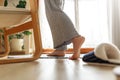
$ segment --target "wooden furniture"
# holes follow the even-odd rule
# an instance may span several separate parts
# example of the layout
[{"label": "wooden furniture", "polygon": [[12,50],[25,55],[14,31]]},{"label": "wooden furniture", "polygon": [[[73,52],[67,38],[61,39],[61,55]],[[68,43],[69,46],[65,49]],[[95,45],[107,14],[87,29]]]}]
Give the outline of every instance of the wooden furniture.
[{"label": "wooden furniture", "polygon": [[[0,64],[6,63],[10,63],[23,62],[32,61],[38,59],[40,57],[42,50],[42,44],[41,40],[40,27],[38,15],[39,15],[38,8],[38,2],[40,1],[36,0],[29,0],[30,6],[30,10],[17,8],[16,8],[0,7],[0,28],[3,28],[4,30],[4,38],[5,48],[5,52],[1,54],[0,53],[0,57],[8,57],[5,59],[0,59]],[[10,51],[10,47],[8,37],[9,35],[20,32],[25,30],[29,30],[27,29],[33,29],[34,38],[35,50],[33,54],[29,57],[13,58],[9,58],[8,56]]]}]

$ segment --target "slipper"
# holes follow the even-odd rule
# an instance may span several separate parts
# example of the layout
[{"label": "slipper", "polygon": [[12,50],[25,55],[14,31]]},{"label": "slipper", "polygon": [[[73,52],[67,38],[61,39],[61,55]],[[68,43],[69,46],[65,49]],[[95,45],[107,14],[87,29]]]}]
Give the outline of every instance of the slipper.
[{"label": "slipper", "polygon": [[120,64],[120,52],[118,48],[113,44],[107,43],[102,43],[98,45],[94,50],[95,51],[92,51],[84,55],[82,59],[84,62],[98,63],[113,64]]}]

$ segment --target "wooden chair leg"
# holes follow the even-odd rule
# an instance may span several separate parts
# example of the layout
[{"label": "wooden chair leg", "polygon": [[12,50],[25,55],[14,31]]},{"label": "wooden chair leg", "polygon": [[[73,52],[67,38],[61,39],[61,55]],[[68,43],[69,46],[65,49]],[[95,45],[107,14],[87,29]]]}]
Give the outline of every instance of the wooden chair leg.
[{"label": "wooden chair leg", "polygon": [[[38,13],[40,13],[35,11],[38,11],[38,5],[35,4],[39,4],[39,1],[37,0],[28,0],[30,1],[31,11],[32,22],[33,26],[34,37],[36,52],[35,50],[34,58],[37,58],[41,55],[37,52],[42,52],[42,44],[40,31],[40,27],[39,24],[40,26],[39,21],[38,17],[39,19]],[[33,6],[34,6],[34,7],[33,8]],[[39,37],[39,38],[38,39],[38,37]]]},{"label": "wooden chair leg", "polygon": [[10,48],[9,44],[8,35],[6,35],[6,28],[4,28],[4,40],[5,52],[4,51],[1,55],[0,53],[0,58],[3,57],[8,56],[9,52],[10,52]]}]

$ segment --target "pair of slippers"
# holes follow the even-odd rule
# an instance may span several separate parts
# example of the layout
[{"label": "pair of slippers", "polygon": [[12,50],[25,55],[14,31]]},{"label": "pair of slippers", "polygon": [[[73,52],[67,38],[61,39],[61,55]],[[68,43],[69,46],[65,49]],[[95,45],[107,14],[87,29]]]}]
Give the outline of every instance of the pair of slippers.
[{"label": "pair of slippers", "polygon": [[92,51],[84,55],[82,59],[84,62],[93,63],[98,63],[113,64],[118,64],[119,66],[120,62],[120,52],[118,48],[113,44],[107,43],[102,43],[98,45],[94,50],[95,51]]}]

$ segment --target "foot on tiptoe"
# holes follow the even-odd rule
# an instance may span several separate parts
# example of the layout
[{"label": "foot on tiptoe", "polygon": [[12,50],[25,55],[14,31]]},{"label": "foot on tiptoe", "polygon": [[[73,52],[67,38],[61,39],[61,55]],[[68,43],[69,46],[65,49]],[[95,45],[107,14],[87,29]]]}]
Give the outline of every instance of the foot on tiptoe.
[{"label": "foot on tiptoe", "polygon": [[77,60],[80,56],[80,49],[85,40],[86,39],[82,36],[80,37],[78,37],[74,39],[73,43],[74,47],[73,45],[74,52],[72,56],[68,58],[71,60]]}]

